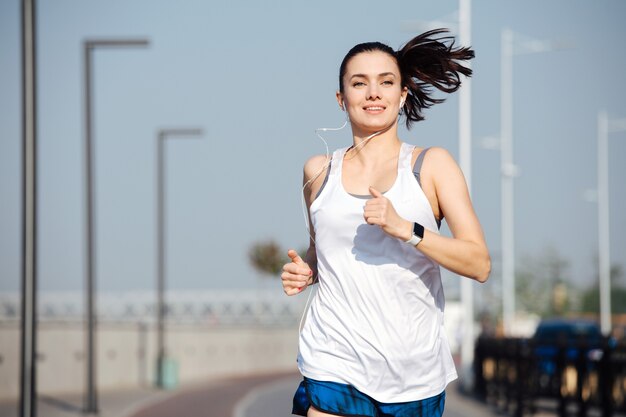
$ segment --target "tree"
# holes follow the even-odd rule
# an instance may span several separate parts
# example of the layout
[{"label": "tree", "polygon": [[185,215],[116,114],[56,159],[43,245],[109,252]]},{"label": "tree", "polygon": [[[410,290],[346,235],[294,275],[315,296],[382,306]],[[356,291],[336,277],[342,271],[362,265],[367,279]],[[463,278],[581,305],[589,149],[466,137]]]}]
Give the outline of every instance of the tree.
[{"label": "tree", "polygon": [[[610,273],[611,289],[611,314],[622,314],[626,313],[626,288],[618,284],[623,274],[623,271],[620,265],[612,265]],[[600,310],[599,280],[597,275],[595,284],[582,293],[581,311],[586,312],[597,314]]]},{"label": "tree", "polygon": [[518,301],[519,309],[545,316],[558,316],[564,314],[570,307],[570,289],[566,283],[566,273],[568,266],[568,261],[553,247],[548,247],[541,250],[540,255],[526,256],[522,259],[521,265],[516,274],[516,297]]},{"label": "tree", "polygon": [[290,260],[286,254],[287,251],[282,249],[274,240],[254,242],[250,248],[248,253],[248,257],[251,264],[256,270],[266,275],[275,276],[279,275],[282,270],[283,265]]}]

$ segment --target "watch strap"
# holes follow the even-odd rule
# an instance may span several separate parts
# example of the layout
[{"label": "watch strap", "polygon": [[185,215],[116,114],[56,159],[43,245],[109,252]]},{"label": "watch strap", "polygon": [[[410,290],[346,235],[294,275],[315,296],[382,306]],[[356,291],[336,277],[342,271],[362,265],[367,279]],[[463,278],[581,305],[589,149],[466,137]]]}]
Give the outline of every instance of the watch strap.
[{"label": "watch strap", "polygon": [[419,244],[420,243],[422,239],[418,236],[414,234],[413,234],[411,238],[405,242],[413,246],[415,246]]}]

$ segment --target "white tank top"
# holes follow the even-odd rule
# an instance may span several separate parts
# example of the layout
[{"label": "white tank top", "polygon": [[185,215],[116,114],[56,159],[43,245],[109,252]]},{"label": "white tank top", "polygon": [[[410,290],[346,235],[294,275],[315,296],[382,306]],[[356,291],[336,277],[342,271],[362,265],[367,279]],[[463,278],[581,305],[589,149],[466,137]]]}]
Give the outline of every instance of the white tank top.
[{"label": "white tank top", "polygon": [[[347,147],[333,152],[331,168],[325,186],[310,207],[311,220],[315,230],[319,280],[317,292],[311,303],[299,340],[298,366],[303,375],[312,379],[349,384],[378,401],[388,403],[414,401],[440,394],[457,375],[443,326],[444,297],[439,265],[408,244],[383,232],[380,227],[366,224],[362,214],[366,199],[347,193],[342,184],[342,163]],[[429,202],[413,174],[411,164],[413,146],[403,143],[400,151],[397,176],[394,184],[385,194],[401,217],[420,224],[431,231],[438,232],[437,225]]]}]

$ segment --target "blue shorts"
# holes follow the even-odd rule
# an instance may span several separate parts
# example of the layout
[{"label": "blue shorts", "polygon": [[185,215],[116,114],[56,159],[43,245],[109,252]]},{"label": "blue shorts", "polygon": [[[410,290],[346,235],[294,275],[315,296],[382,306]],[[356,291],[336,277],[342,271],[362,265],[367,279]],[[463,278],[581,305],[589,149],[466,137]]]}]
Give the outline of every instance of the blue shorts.
[{"label": "blue shorts", "polygon": [[324,413],[343,416],[366,417],[442,417],[445,401],[445,391],[433,397],[417,401],[397,403],[382,403],[377,401],[349,385],[333,382],[313,380],[305,377],[299,386],[294,396],[292,414],[306,416],[310,406]]}]

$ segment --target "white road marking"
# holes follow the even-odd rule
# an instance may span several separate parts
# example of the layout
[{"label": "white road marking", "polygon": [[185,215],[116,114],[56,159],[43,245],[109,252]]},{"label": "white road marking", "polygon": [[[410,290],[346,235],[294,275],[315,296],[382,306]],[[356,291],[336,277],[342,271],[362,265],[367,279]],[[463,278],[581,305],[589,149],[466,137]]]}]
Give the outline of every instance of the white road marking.
[{"label": "white road marking", "polygon": [[252,406],[260,398],[273,392],[277,391],[293,389],[294,393],[298,383],[294,386],[294,382],[298,380],[291,376],[271,383],[258,386],[252,389],[235,404],[232,417],[248,417],[248,411]]}]

